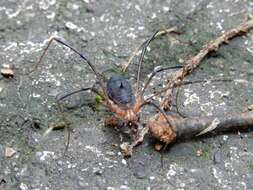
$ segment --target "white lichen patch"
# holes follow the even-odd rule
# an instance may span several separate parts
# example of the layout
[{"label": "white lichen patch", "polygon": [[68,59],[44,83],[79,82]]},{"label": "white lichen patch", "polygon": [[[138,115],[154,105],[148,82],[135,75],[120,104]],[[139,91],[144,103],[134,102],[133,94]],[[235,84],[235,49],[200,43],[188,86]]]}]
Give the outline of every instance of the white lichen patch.
[{"label": "white lichen patch", "polygon": [[171,9],[170,8],[166,6],[162,8],[163,10],[163,12],[167,12]]},{"label": "white lichen patch", "polygon": [[[33,52],[37,52],[41,51],[44,46],[48,43],[49,39],[47,39],[42,42],[43,43],[36,43],[32,41],[28,41],[22,42],[17,43],[16,41],[14,42],[8,42],[6,45],[2,46],[3,50],[6,51],[17,51],[15,50],[19,49],[18,55],[29,54]],[[53,36],[56,36],[57,32],[55,32],[54,31]]]},{"label": "white lichen patch", "polygon": [[183,172],[183,168],[179,166],[175,163],[173,165],[172,163],[169,167],[169,169],[166,175],[166,178],[169,180],[177,175],[179,175]]},{"label": "white lichen patch", "polygon": [[244,79],[236,79],[234,80],[235,84],[235,85],[240,84],[248,84],[250,82]]},{"label": "white lichen patch", "polygon": [[211,3],[208,3],[206,7],[207,9],[211,9],[214,8],[214,2],[209,2]]},{"label": "white lichen patch", "polygon": [[8,42],[7,44],[3,49],[4,51],[15,50],[17,47],[17,42]]},{"label": "white lichen patch", "polygon": [[34,98],[40,98],[42,96],[39,94],[33,93],[32,96]]},{"label": "white lichen patch", "polygon": [[53,21],[56,15],[56,13],[54,12],[52,12],[47,15],[46,16],[47,18]]},{"label": "white lichen patch", "polygon": [[108,190],[115,190],[115,188],[111,186],[109,186],[105,189]]},{"label": "white lichen patch", "polygon": [[137,37],[137,35],[132,32],[131,32],[127,34],[127,37],[132,39],[136,39]]},{"label": "white lichen patch", "polygon": [[129,186],[125,185],[121,185],[119,189],[122,190],[131,190],[131,188]]},{"label": "white lichen patch", "polygon": [[110,16],[110,14],[102,14],[99,19],[101,23],[102,22],[108,23],[110,20],[111,19],[112,19]]},{"label": "white lichen patch", "polygon": [[70,163],[69,161],[65,162],[67,163],[67,167],[68,169],[72,169],[76,168],[77,164],[75,163]]},{"label": "white lichen patch", "polygon": [[2,107],[3,108],[8,106],[5,104],[0,103],[0,107]]},{"label": "white lichen patch", "polygon": [[[224,102],[223,98],[229,97],[230,93],[231,92],[227,91],[217,90],[217,86],[211,86],[211,90],[207,91],[207,92],[202,90],[201,88],[200,90],[193,88],[188,88],[184,89],[184,96],[186,97],[184,101],[183,106],[195,106],[199,107],[199,111],[203,112],[205,115],[209,116],[213,115],[214,111],[219,110],[219,109],[226,110],[227,109],[225,101]],[[207,89],[208,88],[210,88],[210,80],[208,80],[204,83],[204,86],[208,85]]]},{"label": "white lichen patch", "polygon": [[228,137],[228,135],[223,135],[223,141],[227,141]]},{"label": "white lichen patch", "polygon": [[[39,75],[39,79],[37,79],[33,81],[32,80],[32,85],[38,85],[40,83],[44,83],[46,82],[54,84],[55,86],[59,86],[61,85],[61,81],[58,79],[56,78],[58,78],[57,75],[52,74],[49,70],[48,68],[47,70],[43,70],[40,76]],[[63,80],[62,78],[61,80]]]},{"label": "white lichen patch", "polygon": [[56,157],[54,152],[50,151],[44,151],[40,152],[36,152],[36,156],[40,158],[39,159],[40,161],[44,161],[48,159],[55,159]]},{"label": "white lichen patch", "polygon": [[211,170],[211,172],[213,176],[217,181],[219,185],[219,188],[226,189],[231,189],[231,186],[229,186],[233,183],[231,179],[229,180],[228,174],[229,175],[233,176],[236,174],[229,171],[229,174],[227,170],[223,170],[219,168],[212,167]]},{"label": "white lichen patch", "polygon": [[16,8],[18,9],[13,9],[4,7],[0,7],[0,11],[4,11],[5,13],[9,19],[16,18],[21,12],[23,8],[24,10],[25,5],[27,1],[28,0],[25,0],[23,3],[19,4],[20,5]]},{"label": "white lichen patch", "polygon": [[96,157],[101,158],[102,158],[106,161],[115,163],[119,163],[117,162],[116,162],[109,158],[100,150],[96,147],[94,146],[86,145],[85,148],[85,150],[90,151],[96,155]]},{"label": "white lichen patch", "polygon": [[65,23],[65,26],[71,30],[74,30],[78,32],[84,31],[83,32],[87,31],[82,27],[80,27],[72,22],[68,21]]},{"label": "white lichen patch", "polygon": [[[252,54],[253,54],[253,47],[247,47],[246,50]],[[246,43],[245,45],[247,45]]]},{"label": "white lichen patch", "polygon": [[56,0],[40,0],[39,3],[39,8],[43,10],[47,10],[50,6],[53,6],[56,2]]},{"label": "white lichen patch", "polygon": [[219,184],[222,184],[222,172],[221,171],[217,171],[217,169],[215,168],[210,169],[213,170],[211,172],[213,176],[217,181]]},{"label": "white lichen patch", "polygon": [[28,190],[29,189],[27,185],[23,183],[21,183],[19,187],[20,189],[21,190]]},{"label": "white lichen patch", "polygon": [[135,7],[135,9],[140,12],[141,12],[141,10],[140,6],[136,4]]},{"label": "white lichen patch", "polygon": [[80,8],[78,4],[74,4],[70,2],[67,3],[67,8],[73,10],[78,10]]},{"label": "white lichen patch", "polygon": [[86,144],[85,149],[90,151],[94,153],[97,157],[102,157],[105,155],[101,152],[103,151],[100,151],[97,147],[88,145],[87,146]]},{"label": "white lichen patch", "polygon": [[208,103],[202,103],[200,106],[201,111],[205,113],[206,113],[207,116],[211,116],[213,113],[214,108],[211,102],[206,102]]},{"label": "white lichen patch", "polygon": [[216,22],[216,28],[220,30],[223,30],[223,27],[221,22]]},{"label": "white lichen patch", "polygon": [[216,98],[215,99],[219,98],[218,99],[225,97],[228,97],[230,93],[229,91],[224,92],[217,90],[212,91],[214,90],[210,91],[209,90],[210,98],[212,99]]},{"label": "white lichen patch", "polygon": [[196,93],[191,94],[187,92],[185,92],[186,99],[183,104],[185,106],[191,105],[196,103],[197,104],[201,103],[200,102],[200,100],[199,95],[198,97]]}]

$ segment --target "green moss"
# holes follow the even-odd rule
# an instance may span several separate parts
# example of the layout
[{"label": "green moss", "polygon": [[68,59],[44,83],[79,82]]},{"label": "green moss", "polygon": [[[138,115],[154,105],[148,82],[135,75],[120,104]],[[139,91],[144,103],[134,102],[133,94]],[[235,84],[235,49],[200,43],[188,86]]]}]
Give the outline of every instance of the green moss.
[{"label": "green moss", "polygon": [[246,165],[250,172],[252,172],[253,170],[253,160],[249,160]]},{"label": "green moss", "polygon": [[248,160],[243,162],[245,163],[241,165],[240,168],[240,172],[243,173],[251,173],[253,170],[253,160]]},{"label": "green moss", "polygon": [[[198,145],[194,147],[195,151],[194,149],[195,155],[196,157],[203,160],[210,160],[212,159],[212,155],[209,147],[205,147]],[[199,156],[198,157],[197,153],[200,149],[202,152],[203,153]]]},{"label": "green moss", "polygon": [[101,96],[97,95],[96,95],[95,99],[96,103],[95,108],[96,112],[100,112],[101,111],[100,107],[101,109],[101,105],[103,101],[103,98]]},{"label": "green moss", "polygon": [[28,161],[32,159],[35,151],[35,147],[33,147],[29,146],[27,137],[26,136],[22,136],[16,145],[17,148],[20,152],[21,150],[21,158],[20,158],[23,163]]}]

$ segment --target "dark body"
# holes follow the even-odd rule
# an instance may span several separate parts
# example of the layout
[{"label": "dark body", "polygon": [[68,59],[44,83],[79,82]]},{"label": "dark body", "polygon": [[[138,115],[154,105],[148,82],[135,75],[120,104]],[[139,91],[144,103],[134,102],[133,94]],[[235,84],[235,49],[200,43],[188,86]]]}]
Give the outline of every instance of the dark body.
[{"label": "dark body", "polygon": [[132,88],[129,82],[123,77],[118,75],[115,75],[111,77],[107,83],[107,92],[108,96],[112,101],[118,105],[123,108],[131,108],[135,103],[135,96],[134,96]]}]

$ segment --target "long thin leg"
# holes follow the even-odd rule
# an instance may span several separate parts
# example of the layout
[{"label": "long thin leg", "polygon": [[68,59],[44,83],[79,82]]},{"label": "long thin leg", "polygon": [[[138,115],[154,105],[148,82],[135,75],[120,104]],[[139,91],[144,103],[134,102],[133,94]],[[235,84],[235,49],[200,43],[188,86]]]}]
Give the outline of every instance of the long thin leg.
[{"label": "long thin leg", "polygon": [[[79,89],[77,90],[60,97],[56,96],[57,110],[58,114],[61,118],[63,122],[63,123],[60,124],[63,125],[67,130],[67,139],[65,144],[65,148],[62,157],[66,154],[69,147],[70,142],[70,138],[71,132],[70,127],[71,123],[67,118],[64,113],[63,108],[61,103],[61,99],[62,100],[72,95],[83,91],[92,90],[94,92],[96,92],[93,87],[87,87],[89,88],[85,88]],[[54,128],[55,127],[51,127],[43,134],[46,135],[51,132]]]},{"label": "long thin leg", "polygon": [[170,126],[173,126],[171,121],[170,120],[167,116],[165,112],[157,105],[153,102],[149,101],[148,102],[144,102],[140,107],[140,108],[144,106],[149,105],[155,107],[164,117]]},{"label": "long thin leg", "polygon": [[141,97],[145,92],[145,91],[150,83],[153,77],[157,74],[163,71],[169,70],[172,69],[182,68],[184,66],[178,65],[174,66],[172,66],[161,68],[152,72],[150,76],[144,86],[141,92]]},{"label": "long thin leg", "polygon": [[[163,93],[169,89],[171,87],[166,87],[147,98],[145,101],[149,101],[153,99],[153,97],[157,96]],[[209,80],[197,80],[195,81],[186,81],[181,83],[180,85],[186,85],[198,83],[202,83],[207,81]],[[230,79],[209,79],[210,82],[231,82],[234,80]]]},{"label": "long thin leg", "polygon": [[174,107],[176,107],[176,111],[182,118],[186,118],[186,116],[179,111],[178,104],[178,99],[180,88],[182,86],[178,86],[176,94],[176,98],[175,102],[176,106]]},{"label": "long thin leg", "polygon": [[49,40],[47,47],[46,47],[41,56],[39,59],[39,60],[36,64],[33,70],[28,73],[34,72],[42,61],[42,60],[46,53],[49,48],[49,47],[53,41],[55,41],[67,47],[74,52],[79,55],[82,59],[86,61],[96,76],[104,92],[106,92],[106,89],[102,79],[101,74],[97,71],[95,67],[86,57],[87,56],[85,56],[77,50],[64,42],[58,38],[54,37],[51,37]]},{"label": "long thin leg", "polygon": [[101,97],[103,98],[101,99],[105,99],[105,96],[103,94],[93,87],[90,87],[86,88],[82,88],[75,91],[69,93],[65,95],[60,97],[56,96],[56,100],[59,101],[60,101],[72,95],[80,92],[87,91],[89,90],[93,92]]},{"label": "long thin leg", "polygon": [[[174,128],[172,123],[168,117],[167,116],[165,112],[157,105],[153,102],[148,101],[150,102],[145,102],[140,106],[142,107],[146,105],[149,105],[155,107],[164,117],[170,126],[172,126],[172,128]],[[163,148],[161,156],[161,165],[163,169],[163,158],[164,152],[167,147],[168,143],[163,147]]]},{"label": "long thin leg", "polygon": [[67,118],[64,113],[62,105],[60,101],[61,100],[57,100],[57,111],[59,116],[60,116],[64,123],[65,127],[67,130],[67,142],[65,144],[65,148],[62,156],[63,158],[66,154],[69,147],[70,141],[70,131],[71,133],[70,127],[71,123]]},{"label": "long thin leg", "polygon": [[94,87],[87,87],[89,88],[85,88],[79,89],[77,90],[60,97],[56,97],[57,106],[58,114],[62,119],[65,125],[65,128],[67,128],[67,141],[65,145],[65,149],[63,155],[63,157],[66,153],[68,149],[70,141],[70,124],[71,124],[66,117],[64,113],[62,105],[60,101],[72,95],[83,91],[87,91],[90,90],[96,93],[97,94],[98,94],[104,98],[104,96],[99,93]]},{"label": "long thin leg", "polygon": [[69,122],[64,113],[62,105],[60,101],[72,95],[83,91],[87,91],[90,90],[96,93],[98,92],[92,87],[87,87],[89,88],[85,88],[79,89],[77,90],[60,97],[57,96],[56,98],[58,111],[58,114],[62,119],[65,125],[65,127],[67,130],[67,142],[66,142],[64,151],[63,156],[65,156],[65,154],[66,154],[69,147],[70,139],[70,132],[71,134],[70,125],[71,123]]},{"label": "long thin leg", "polygon": [[153,40],[160,31],[161,30],[159,30],[155,32],[147,41],[144,45],[142,51],[138,64],[139,65],[138,67],[137,80],[137,84],[136,91],[139,92],[139,88],[140,74],[142,67],[144,55],[145,55],[147,48],[152,40]]},{"label": "long thin leg", "polygon": [[74,91],[64,95],[65,96],[58,97],[58,94],[56,97],[57,101],[60,101],[72,95],[80,92],[87,91],[92,89],[92,87],[87,87],[89,88],[85,88],[79,89]]},{"label": "long thin leg", "polygon": [[71,134],[71,129],[69,125],[66,129],[67,129],[67,142],[65,144],[65,148],[63,154],[62,158],[63,157],[65,156],[67,152],[69,147]]},{"label": "long thin leg", "polygon": [[[129,59],[125,65],[124,63],[123,70],[121,71],[125,72],[128,67],[131,63],[133,59],[139,51],[139,50],[143,48],[143,47],[147,42],[149,40],[146,40],[137,48],[136,49],[132,55]],[[178,31],[176,27],[171,27],[173,28],[165,28],[160,31],[160,33],[159,31],[155,37],[156,38],[163,35],[171,33],[179,34],[178,35],[182,33]]]},{"label": "long thin leg", "polygon": [[[131,144],[127,144],[123,143],[121,147],[121,148],[123,151],[125,155],[126,156],[130,156],[132,155],[132,151],[133,147],[137,146],[139,143],[143,141],[144,137],[148,132],[149,130],[147,126],[145,126],[142,130],[138,132],[138,136],[136,136],[135,135],[134,140]],[[159,112],[163,114],[163,115],[169,123],[170,123],[170,122],[165,113],[159,106],[152,102],[144,102],[140,107],[140,108],[145,106],[148,105],[155,107]]]}]

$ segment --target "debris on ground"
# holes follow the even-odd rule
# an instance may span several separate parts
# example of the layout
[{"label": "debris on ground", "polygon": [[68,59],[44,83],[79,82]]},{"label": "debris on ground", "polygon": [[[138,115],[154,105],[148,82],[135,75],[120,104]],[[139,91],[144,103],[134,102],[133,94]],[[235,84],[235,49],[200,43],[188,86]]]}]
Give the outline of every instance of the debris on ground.
[{"label": "debris on ground", "polygon": [[16,150],[10,147],[6,147],[5,150],[5,156],[6,158],[10,158],[14,156],[16,154]]}]

